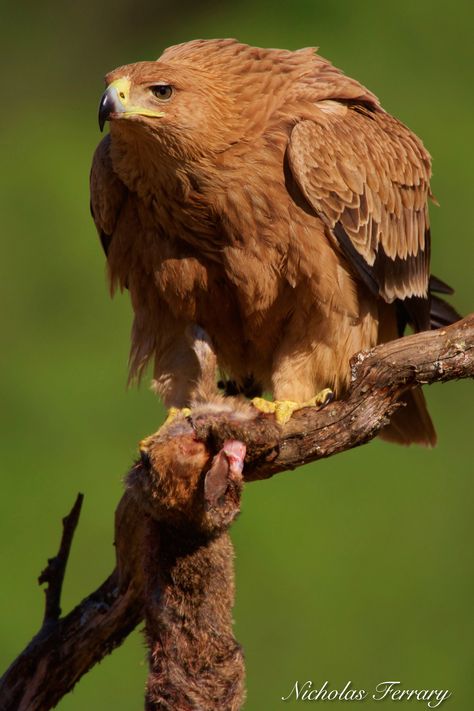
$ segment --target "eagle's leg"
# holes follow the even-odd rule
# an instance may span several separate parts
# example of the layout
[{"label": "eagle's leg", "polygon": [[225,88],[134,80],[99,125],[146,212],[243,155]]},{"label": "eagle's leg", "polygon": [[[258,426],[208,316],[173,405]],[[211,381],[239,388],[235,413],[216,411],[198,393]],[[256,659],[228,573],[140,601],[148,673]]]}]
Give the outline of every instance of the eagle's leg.
[{"label": "eagle's leg", "polygon": [[[295,410],[309,406],[322,406],[346,391],[350,383],[350,360],[353,354],[371,348],[377,343],[378,323],[378,304],[361,288],[357,290],[351,276],[340,270],[331,282],[333,291],[318,301],[309,302],[310,295],[306,290],[295,294],[298,305],[282,332],[281,340],[274,354],[269,379],[275,404],[257,402],[257,407],[269,408],[280,422],[287,422]],[[336,288],[341,281],[341,289]]]},{"label": "eagle's leg", "polygon": [[192,403],[208,399],[218,392],[216,379],[217,359],[209,337],[205,331],[198,325],[194,323],[181,325],[182,330],[171,338],[169,332],[165,347],[157,348],[155,358],[154,377],[152,388],[162,399],[172,419],[181,411],[190,408]]},{"label": "eagle's leg", "polygon": [[296,311],[294,317],[287,325],[280,343],[274,354],[270,376],[271,389],[274,401],[267,401],[256,397],[252,401],[255,407],[264,412],[274,413],[277,421],[282,424],[286,423],[296,410],[308,407],[322,407],[334,398],[333,388],[338,379],[334,377],[335,361],[333,349],[324,342],[314,343],[313,333],[321,333],[320,323],[315,323],[316,314],[311,314],[312,321],[303,318],[302,314]]},{"label": "eagle's leg", "polygon": [[[196,324],[188,324],[184,330],[181,337],[176,340],[173,348],[169,347],[156,356],[154,373],[155,377],[152,384],[152,389],[161,396],[167,409],[167,416],[160,430],[167,427],[179,417],[186,417],[191,414],[193,406],[211,399],[218,393],[216,378],[217,359],[209,337],[205,331]],[[139,447],[141,451],[146,451],[148,444],[155,438],[155,434],[141,440]]]},{"label": "eagle's leg", "polygon": [[163,426],[167,425],[173,421],[177,416],[188,416],[191,412],[191,406],[213,399],[218,393],[218,388],[216,379],[217,365],[217,358],[209,336],[203,328],[198,325],[193,323],[188,325],[185,330],[185,336],[188,346],[194,354],[197,361],[197,372],[193,381],[190,392],[187,396],[187,400],[190,406],[179,407],[175,406],[171,406],[168,410],[167,418]]}]

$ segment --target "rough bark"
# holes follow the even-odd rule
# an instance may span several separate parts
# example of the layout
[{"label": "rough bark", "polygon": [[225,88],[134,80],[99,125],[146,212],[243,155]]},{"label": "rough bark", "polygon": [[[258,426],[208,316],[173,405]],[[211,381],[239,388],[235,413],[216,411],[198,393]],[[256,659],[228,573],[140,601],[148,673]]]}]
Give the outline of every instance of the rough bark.
[{"label": "rough bark", "polygon": [[[319,410],[308,408],[297,412],[283,428],[269,415],[238,416],[228,407],[201,408],[148,439],[148,450],[131,470],[125,494],[116,512],[117,568],[105,582],[66,616],[60,619],[59,594],[70,540],[63,542],[56,567],[50,563],[44,575],[52,592],[43,627],[0,680],[0,709],[33,711],[51,709],[97,661],[121,643],[144,616],[150,653],[150,672],[147,693],[147,709],[238,709],[243,699],[243,666],[241,652],[231,633],[231,610],[233,599],[232,552],[226,531],[238,512],[242,480],[227,450],[229,439],[246,444],[244,482],[271,477],[276,473],[356,447],[372,439],[389,420],[402,393],[416,386],[474,376],[474,315],[441,330],[416,334],[378,347],[352,359],[353,384],[346,397]],[[220,580],[221,608],[213,581]],[[202,649],[208,656],[202,665]],[[213,621],[220,633],[214,636]]]}]

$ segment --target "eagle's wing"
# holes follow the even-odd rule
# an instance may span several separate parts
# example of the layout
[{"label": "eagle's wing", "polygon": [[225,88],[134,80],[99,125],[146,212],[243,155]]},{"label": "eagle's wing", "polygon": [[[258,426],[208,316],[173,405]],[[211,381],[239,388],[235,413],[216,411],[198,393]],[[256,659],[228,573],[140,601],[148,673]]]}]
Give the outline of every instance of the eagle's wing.
[{"label": "eagle's wing", "polygon": [[128,190],[113,170],[110,154],[110,136],[108,133],[99,144],[94,154],[90,176],[91,212],[98,231],[102,246],[106,255],[108,254],[113,235],[118,223],[122,209],[127,197]]},{"label": "eagle's wing", "polygon": [[309,205],[325,223],[356,271],[373,292],[390,303],[397,299],[404,300],[419,312],[413,316],[419,328],[429,328],[429,308],[428,295],[430,240],[427,201],[430,194],[429,182],[431,171],[430,157],[420,141],[402,124],[381,109],[330,101],[317,103],[311,119],[302,120],[293,127],[288,148],[288,163],[295,180]]}]

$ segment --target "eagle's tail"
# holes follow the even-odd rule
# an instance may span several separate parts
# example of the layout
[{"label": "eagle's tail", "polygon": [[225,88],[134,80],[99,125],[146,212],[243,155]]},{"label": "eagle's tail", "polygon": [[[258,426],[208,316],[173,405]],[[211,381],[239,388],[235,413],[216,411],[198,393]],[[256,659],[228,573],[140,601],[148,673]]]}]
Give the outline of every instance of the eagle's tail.
[{"label": "eagle's tail", "polygon": [[432,274],[429,281],[430,301],[430,325],[432,330],[449,325],[461,319],[462,317],[451,304],[435,294],[439,293],[451,295],[454,293],[454,289]]},{"label": "eagle's tail", "polygon": [[[426,446],[435,446],[437,439],[436,432],[428,410],[426,402],[421,388],[416,388],[404,394],[400,399],[401,407],[392,415],[390,423],[380,433],[380,437],[385,440],[405,445],[414,443]],[[431,276],[429,285],[430,295],[430,326],[432,330],[451,324],[461,318],[458,312],[447,302],[434,293],[453,294],[454,290],[435,276]]]},{"label": "eagle's tail", "polygon": [[421,388],[417,388],[406,392],[400,399],[401,405],[391,418],[390,424],[382,429],[379,436],[384,440],[404,445],[417,444],[424,446],[431,447],[435,446],[437,439],[436,432],[428,410],[426,402]]}]

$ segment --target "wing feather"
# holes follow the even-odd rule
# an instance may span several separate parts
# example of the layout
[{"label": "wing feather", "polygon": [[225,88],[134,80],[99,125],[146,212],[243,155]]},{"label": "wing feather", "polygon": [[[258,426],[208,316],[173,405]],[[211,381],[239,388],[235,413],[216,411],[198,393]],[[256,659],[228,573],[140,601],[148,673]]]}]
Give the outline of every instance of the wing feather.
[{"label": "wing feather", "polygon": [[93,159],[90,176],[91,212],[99,234],[100,240],[106,256],[108,255],[113,235],[119,219],[122,208],[126,200],[128,191],[113,169],[110,154],[110,136],[108,133],[97,147]]},{"label": "wing feather", "polygon": [[315,104],[314,115],[296,124],[292,131],[288,148],[288,162],[297,184],[308,202],[324,222],[360,275],[372,290],[388,302],[418,297],[428,305],[429,258],[429,221],[427,203],[430,193],[431,164],[429,155],[419,140],[401,123],[377,107],[370,110],[360,106],[339,104],[337,110],[328,110],[328,101]]}]

